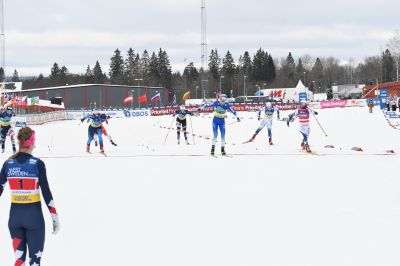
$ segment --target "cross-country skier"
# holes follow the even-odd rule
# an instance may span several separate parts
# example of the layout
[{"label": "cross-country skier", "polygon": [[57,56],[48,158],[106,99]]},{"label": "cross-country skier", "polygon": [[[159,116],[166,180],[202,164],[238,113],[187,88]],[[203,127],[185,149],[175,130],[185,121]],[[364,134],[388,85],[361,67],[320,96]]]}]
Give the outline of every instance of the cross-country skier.
[{"label": "cross-country skier", "polygon": [[212,126],[213,124],[213,138],[211,151],[211,155],[215,155],[215,146],[218,135],[218,128],[221,133],[221,151],[222,155],[226,155],[225,146],[225,119],[227,116],[226,112],[228,111],[232,113],[236,118],[239,123],[240,119],[237,114],[230,105],[227,101],[227,97],[224,93],[219,96],[219,99],[211,104],[205,105],[199,108],[199,111],[203,109],[214,107],[214,116]]},{"label": "cross-country skier", "polygon": [[261,120],[260,124],[258,128],[255,132],[251,139],[250,138],[249,142],[252,142],[261,130],[266,126],[267,126],[268,131],[269,145],[273,145],[272,138],[272,133],[273,115],[276,111],[277,115],[277,118],[280,119],[280,115],[278,107],[274,106],[272,106],[271,102],[267,102],[265,106],[266,107],[261,108],[258,113],[258,120]]},{"label": "cross-country skier", "polygon": [[[40,266],[45,239],[45,224],[42,211],[40,191],[50,212],[53,223],[53,234],[55,234],[60,230],[60,225],[52,196],[47,179],[45,165],[43,161],[31,155],[35,146],[35,133],[30,127],[26,127],[19,130],[17,138],[19,142],[19,151],[5,162],[0,173],[0,197],[7,182],[9,183],[11,195],[11,205],[9,221],[8,225],[15,254],[15,266],[21,266],[25,265]],[[29,250],[29,257],[28,262],[26,262],[27,250]]]},{"label": "cross-country skier", "polygon": [[15,153],[16,151],[15,138],[15,134],[11,125],[11,120],[14,115],[15,115],[11,106],[7,106],[0,114],[1,135],[0,141],[3,154],[5,150],[5,145],[6,137],[9,136],[11,140],[13,152]]},{"label": "cross-country skier", "polygon": [[312,114],[317,115],[319,114],[315,111],[309,108],[306,101],[305,100],[301,100],[300,107],[293,113],[289,115],[287,122],[287,127],[293,118],[299,117],[299,129],[303,137],[302,143],[301,144],[301,148],[305,150],[311,154],[311,150],[308,143],[308,139],[310,132],[310,126],[309,122],[310,118],[310,113],[314,113]]},{"label": "cross-country skier", "polygon": [[175,117],[176,115],[177,138],[177,143],[180,144],[180,139],[181,131],[183,131],[184,136],[186,144],[189,145],[189,143],[187,135],[187,121],[186,116],[188,115],[192,116],[194,115],[193,113],[188,111],[184,105],[180,105],[178,110],[175,111],[173,115]]},{"label": "cross-country skier", "polygon": [[98,137],[100,146],[100,152],[104,154],[104,149],[103,142],[101,124],[102,126],[102,115],[99,111],[95,110],[92,114],[87,115],[81,119],[81,122],[83,122],[87,119],[90,119],[90,124],[88,128],[88,139],[86,149],[87,152],[90,152],[90,145],[94,138],[95,133]]},{"label": "cross-country skier", "polygon": [[[107,137],[110,142],[113,146],[117,146],[117,145],[113,140],[111,136],[112,135],[109,135],[105,128],[103,124],[101,126],[102,134]],[[102,114],[101,117],[101,121],[106,123],[107,125],[108,123],[108,121],[110,118],[111,117],[104,114]],[[98,138],[96,134],[94,136],[95,146],[98,146]]]}]

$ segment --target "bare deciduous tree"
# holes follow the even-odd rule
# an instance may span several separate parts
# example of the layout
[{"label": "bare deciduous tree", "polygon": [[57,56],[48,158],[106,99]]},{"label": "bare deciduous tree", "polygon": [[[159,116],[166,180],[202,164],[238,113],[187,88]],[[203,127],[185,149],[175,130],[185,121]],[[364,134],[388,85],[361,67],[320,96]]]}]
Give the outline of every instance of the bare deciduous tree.
[{"label": "bare deciduous tree", "polygon": [[387,45],[387,47],[390,51],[395,60],[396,68],[396,73],[397,81],[399,81],[399,74],[400,48],[400,34],[399,30],[396,30],[394,33],[393,37],[390,39]]}]

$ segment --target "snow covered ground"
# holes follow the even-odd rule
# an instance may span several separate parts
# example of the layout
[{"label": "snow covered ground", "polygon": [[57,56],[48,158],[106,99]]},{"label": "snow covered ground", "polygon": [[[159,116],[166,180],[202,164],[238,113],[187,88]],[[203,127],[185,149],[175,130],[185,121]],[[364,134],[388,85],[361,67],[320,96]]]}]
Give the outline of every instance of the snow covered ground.
[{"label": "snow covered ground", "polygon": [[[48,232],[42,264],[52,266],[86,265],[184,266],[301,265],[314,266],[363,265],[400,265],[400,180],[398,174],[399,157],[395,155],[384,155],[386,150],[400,151],[399,132],[390,127],[380,111],[370,115],[366,108],[320,110],[318,118],[329,135],[325,137],[313,118],[310,145],[319,155],[308,155],[298,150],[301,139],[296,120],[288,129],[285,123],[274,120],[274,147],[267,146],[266,131],[261,132],[254,143],[242,145],[251,136],[258,125],[255,113],[240,113],[243,122],[227,126],[227,151],[233,158],[210,158],[211,116],[192,117],[195,135],[195,145],[177,145],[175,132],[171,131],[166,144],[162,146],[172,116],[160,117],[119,119],[111,120],[107,128],[119,146],[114,148],[106,141],[107,158],[96,152],[87,155],[84,151],[88,124],[78,125],[77,121],[58,122],[36,127],[38,138],[36,155],[43,158],[46,164],[50,183],[62,224],[61,232],[56,237],[50,234],[50,216],[44,206]],[[10,201],[8,187],[0,201],[0,266],[13,265],[13,254],[7,226]],[[353,146],[363,147],[364,153],[350,151]],[[336,149],[325,149],[324,145],[334,145]]]}]

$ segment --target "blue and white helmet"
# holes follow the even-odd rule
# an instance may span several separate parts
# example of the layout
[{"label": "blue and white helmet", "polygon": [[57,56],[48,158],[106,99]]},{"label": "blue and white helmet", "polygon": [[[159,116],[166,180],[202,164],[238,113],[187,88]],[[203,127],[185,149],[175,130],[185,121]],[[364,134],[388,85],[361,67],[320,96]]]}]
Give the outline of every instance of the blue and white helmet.
[{"label": "blue and white helmet", "polygon": [[221,94],[220,96],[219,94],[219,99],[222,101],[226,101],[227,99],[227,95],[225,94]]},{"label": "blue and white helmet", "polygon": [[271,102],[266,102],[265,106],[266,106],[267,109],[271,109],[272,107],[272,106]]}]

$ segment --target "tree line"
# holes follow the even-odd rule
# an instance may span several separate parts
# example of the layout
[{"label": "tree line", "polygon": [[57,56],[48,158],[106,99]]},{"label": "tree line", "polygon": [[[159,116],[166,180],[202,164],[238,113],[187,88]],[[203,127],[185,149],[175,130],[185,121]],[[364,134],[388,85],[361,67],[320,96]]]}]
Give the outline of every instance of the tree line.
[{"label": "tree line", "polygon": [[[154,86],[159,86],[167,88],[179,98],[186,91],[191,91],[191,98],[214,97],[217,92],[221,91],[226,94],[234,96],[243,95],[246,87],[246,95],[254,95],[258,89],[295,87],[300,79],[312,91],[318,93],[324,93],[334,85],[355,84],[371,84],[387,82],[398,80],[400,52],[400,33],[396,31],[393,38],[388,41],[387,48],[378,55],[368,57],[360,63],[350,59],[345,63],[334,57],[313,57],[309,55],[303,55],[296,58],[290,51],[286,57],[276,58],[269,52],[261,48],[251,54],[248,50],[238,57],[237,63],[229,49],[222,57],[217,49],[212,49],[208,58],[208,66],[205,70],[190,62],[186,65],[183,72],[173,71],[168,53],[161,48],[150,53],[146,50],[140,54],[130,48],[124,56],[119,49],[115,50],[110,60],[108,74],[102,70],[100,63],[97,60],[92,68],[89,64],[83,74],[70,73],[67,67],[54,63],[50,70],[50,76],[41,75],[23,81],[23,89],[80,84],[100,84],[137,85]],[[19,81],[18,73],[16,69],[12,77],[12,81]],[[0,80],[4,80],[4,71],[0,68]]]}]

